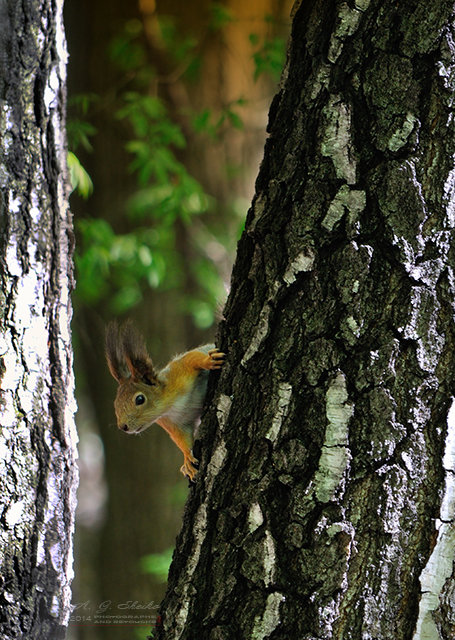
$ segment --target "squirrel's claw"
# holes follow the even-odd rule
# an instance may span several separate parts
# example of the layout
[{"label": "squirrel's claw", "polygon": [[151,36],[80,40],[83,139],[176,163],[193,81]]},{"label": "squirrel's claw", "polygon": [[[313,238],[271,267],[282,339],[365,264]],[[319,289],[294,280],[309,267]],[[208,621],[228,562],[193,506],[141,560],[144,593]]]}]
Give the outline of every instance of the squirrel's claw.
[{"label": "squirrel's claw", "polygon": [[209,362],[207,369],[214,370],[220,369],[223,366],[226,354],[220,351],[216,347],[208,352]]}]

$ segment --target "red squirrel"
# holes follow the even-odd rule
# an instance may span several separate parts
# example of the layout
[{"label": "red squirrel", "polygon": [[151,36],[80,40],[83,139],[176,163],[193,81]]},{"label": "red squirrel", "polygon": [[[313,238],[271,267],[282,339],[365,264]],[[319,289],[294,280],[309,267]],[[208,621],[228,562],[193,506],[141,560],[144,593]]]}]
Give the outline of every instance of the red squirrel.
[{"label": "red squirrel", "polygon": [[156,371],[149,355],[143,338],[130,321],[120,328],[113,322],[108,325],[106,333],[106,359],[111,374],[119,384],[114,404],[118,427],[128,434],[137,434],[145,430],[155,422],[167,431],[169,435],[183,454],[184,462],[180,470],[186,476],[193,481],[197,472],[197,460],[192,454],[193,434],[195,423],[201,412],[207,389],[208,374],[210,370],[219,370],[224,362],[225,354],[219,351],[214,345],[208,344],[174,357],[162,371]]}]

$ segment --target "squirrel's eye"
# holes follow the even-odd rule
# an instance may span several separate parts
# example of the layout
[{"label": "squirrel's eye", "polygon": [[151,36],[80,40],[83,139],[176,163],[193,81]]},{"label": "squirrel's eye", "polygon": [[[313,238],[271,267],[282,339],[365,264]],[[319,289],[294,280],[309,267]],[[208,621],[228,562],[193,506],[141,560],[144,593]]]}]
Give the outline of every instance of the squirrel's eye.
[{"label": "squirrel's eye", "polygon": [[145,396],[142,394],[138,394],[135,398],[135,404],[138,406],[144,404],[146,400]]}]

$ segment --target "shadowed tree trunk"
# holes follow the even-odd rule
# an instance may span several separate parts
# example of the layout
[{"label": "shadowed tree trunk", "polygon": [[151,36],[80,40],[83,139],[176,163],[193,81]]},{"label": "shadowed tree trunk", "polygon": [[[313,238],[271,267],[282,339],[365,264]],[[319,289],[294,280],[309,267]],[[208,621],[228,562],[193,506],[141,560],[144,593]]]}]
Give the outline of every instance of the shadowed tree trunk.
[{"label": "shadowed tree trunk", "polygon": [[72,568],[72,540],[77,477],[75,443],[72,356],[69,325],[71,314],[69,295],[72,288],[72,226],[67,203],[64,111],[66,50],[62,21],[62,1],[30,0],[20,2],[1,0],[0,5],[0,230],[0,487],[0,636],[4,640],[21,638],[47,640],[64,637],[70,612]]},{"label": "shadowed tree trunk", "polygon": [[418,640],[454,638],[454,456],[455,426],[449,418],[455,371],[453,236],[455,218],[453,93],[455,60],[453,2],[362,0],[344,2],[309,0],[296,5],[288,59],[280,90],[271,107],[268,139],[253,202],[239,248],[218,345],[229,354],[200,432],[201,469],[185,513],[156,636],[163,640],[291,639]]}]

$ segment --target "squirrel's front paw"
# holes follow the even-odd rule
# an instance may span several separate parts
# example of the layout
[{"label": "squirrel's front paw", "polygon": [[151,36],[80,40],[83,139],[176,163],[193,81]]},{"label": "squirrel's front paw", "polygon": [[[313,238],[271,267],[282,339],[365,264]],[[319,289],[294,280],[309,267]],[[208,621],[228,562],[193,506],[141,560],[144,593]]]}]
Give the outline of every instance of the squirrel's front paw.
[{"label": "squirrel's front paw", "polygon": [[207,369],[212,370],[216,370],[221,368],[224,364],[225,354],[216,348],[214,348],[208,352],[208,364]]}]

